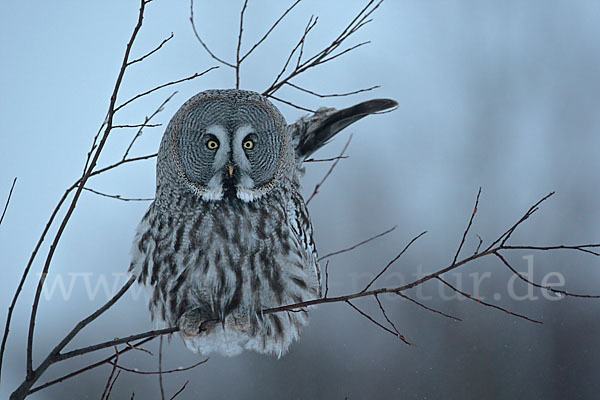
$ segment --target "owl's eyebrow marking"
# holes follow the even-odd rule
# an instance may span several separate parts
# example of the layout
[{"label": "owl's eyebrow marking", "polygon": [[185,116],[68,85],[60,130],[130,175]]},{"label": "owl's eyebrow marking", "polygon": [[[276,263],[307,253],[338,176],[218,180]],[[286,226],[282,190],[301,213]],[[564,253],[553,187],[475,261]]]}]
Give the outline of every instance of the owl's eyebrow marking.
[{"label": "owl's eyebrow marking", "polygon": [[227,132],[225,128],[221,125],[215,124],[207,127],[206,130],[207,133],[215,135],[219,140],[223,142],[227,137]]},{"label": "owl's eyebrow marking", "polygon": [[240,127],[235,131],[235,137],[236,141],[241,142],[242,139],[249,134],[255,132],[254,128],[250,125],[244,125]]}]

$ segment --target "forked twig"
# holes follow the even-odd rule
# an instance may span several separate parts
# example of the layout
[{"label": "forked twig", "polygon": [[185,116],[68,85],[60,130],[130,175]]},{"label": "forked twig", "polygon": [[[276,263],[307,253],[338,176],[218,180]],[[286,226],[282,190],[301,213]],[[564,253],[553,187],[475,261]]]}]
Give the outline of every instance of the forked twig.
[{"label": "forked twig", "polygon": [[356,244],[350,247],[341,250],[326,254],[318,259],[319,262],[328,258],[347,252],[349,252],[357,248],[370,242],[386,235],[394,231],[398,227],[393,225],[393,227],[383,232],[371,237]]},{"label": "forked twig", "polygon": [[327,172],[319,183],[317,183],[312,193],[306,201],[307,206],[317,194],[320,188],[330,176],[336,167],[339,162],[341,158],[345,153],[352,139],[352,135],[349,135],[349,137],[338,157],[333,163]]}]

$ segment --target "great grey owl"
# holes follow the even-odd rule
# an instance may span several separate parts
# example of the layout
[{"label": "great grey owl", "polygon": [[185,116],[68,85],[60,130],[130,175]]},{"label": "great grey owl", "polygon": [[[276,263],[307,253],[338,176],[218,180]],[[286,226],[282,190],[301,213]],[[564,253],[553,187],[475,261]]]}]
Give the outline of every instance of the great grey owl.
[{"label": "great grey owl", "polygon": [[323,109],[290,125],[272,103],[257,92],[233,90],[208,90],[193,97],[180,108],[168,125],[158,152],[156,197],[141,221],[134,242],[130,273],[136,276],[137,282],[150,290],[149,308],[153,319],[161,325],[176,326],[189,349],[204,354],[215,352],[232,356],[246,349],[281,356],[298,336],[301,328],[307,321],[307,311],[261,314],[262,309],[319,298],[321,294],[320,275],[310,219],[299,189],[303,161],[343,128],[369,114],[396,106],[395,101],[382,99],[365,102],[343,110]]}]

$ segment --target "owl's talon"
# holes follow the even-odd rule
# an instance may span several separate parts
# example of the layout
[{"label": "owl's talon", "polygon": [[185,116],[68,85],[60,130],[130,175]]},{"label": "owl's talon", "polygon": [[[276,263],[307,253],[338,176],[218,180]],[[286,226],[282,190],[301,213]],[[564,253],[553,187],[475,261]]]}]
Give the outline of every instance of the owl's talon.
[{"label": "owl's talon", "polygon": [[205,312],[199,308],[194,309],[186,312],[179,318],[178,325],[181,335],[186,336],[197,336],[203,333],[209,332],[217,324],[217,320],[213,318],[207,317]]}]

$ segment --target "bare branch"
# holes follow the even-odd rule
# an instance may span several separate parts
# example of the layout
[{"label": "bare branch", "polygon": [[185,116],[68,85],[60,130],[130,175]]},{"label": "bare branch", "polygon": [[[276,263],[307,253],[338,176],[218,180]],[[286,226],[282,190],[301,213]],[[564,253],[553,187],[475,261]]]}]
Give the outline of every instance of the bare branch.
[{"label": "bare branch", "polygon": [[484,301],[480,299],[474,297],[470,294],[462,291],[457,288],[439,276],[436,276],[436,279],[444,284],[450,288],[454,291],[468,298],[469,299],[488,307],[490,307],[504,312],[510,315],[527,320],[528,321],[538,324],[543,324],[541,321],[533,319],[522,314],[517,313],[510,311],[507,309]]},{"label": "bare branch", "polygon": [[304,107],[298,105],[289,101],[285,100],[282,99],[271,95],[272,96],[268,96],[272,99],[288,105],[297,109],[308,112],[313,113],[314,113],[317,111],[315,110]]},{"label": "bare branch", "polygon": [[82,320],[63,338],[59,344],[55,346],[46,358],[36,369],[32,371],[12,395],[10,399],[15,399],[24,398],[30,393],[30,389],[37,381],[47,369],[52,364],[65,358],[61,352],[80,331],[96,319],[116,303],[125,293],[135,281],[135,277],[131,277],[123,287],[108,301],[101,307],[86,318]]},{"label": "bare branch", "polygon": [[115,377],[110,385],[107,395],[106,400],[109,400],[109,398],[112,392],[112,390],[114,386],[120,375],[121,371],[117,371],[117,373]]},{"label": "bare branch", "polygon": [[427,233],[427,231],[423,231],[418,235],[413,238],[403,249],[396,257],[389,262],[365,287],[361,292],[366,292],[375,282],[380,277],[388,270],[390,266],[400,258],[408,249],[414,242]]},{"label": "bare branch", "polygon": [[194,34],[199,42],[211,57],[218,62],[224,65],[236,69],[235,65],[224,60],[216,56],[208,47],[201,38],[196,28],[194,20],[193,4],[193,0],[190,0],[190,20]]},{"label": "bare branch", "polygon": [[520,245],[516,246],[512,245],[504,245],[500,248],[510,250],[536,250],[540,251],[557,250],[573,250],[578,251],[596,256],[600,256],[600,253],[589,249],[596,248],[600,248],[600,244],[585,244],[581,245],[575,245],[571,246],[567,245],[545,246],[534,246]]},{"label": "bare branch", "polygon": [[400,297],[405,299],[415,304],[424,309],[429,311],[443,316],[450,319],[461,322],[463,320],[459,318],[445,313],[441,311],[434,309],[422,303],[415,300],[400,292],[395,293]]},{"label": "bare branch", "polygon": [[122,195],[113,195],[104,193],[94,190],[90,188],[84,187],[84,190],[88,191],[95,194],[105,197],[127,202],[132,201],[152,201],[155,199],[153,198],[125,198],[120,196]]},{"label": "bare branch", "polygon": [[323,297],[326,298],[327,298],[329,289],[329,284],[328,286],[329,279],[329,275],[328,271],[329,261],[327,261],[325,267],[325,292]]},{"label": "bare branch", "polygon": [[[285,17],[289,12],[299,4],[303,0],[296,0],[275,22],[271,27],[260,40],[253,45],[250,49],[243,57],[239,58],[239,43],[238,46],[238,64],[240,64],[258,47],[264,42],[276,27]],[[240,24],[240,39],[241,37],[241,29],[242,21]],[[244,5],[244,9],[242,11],[242,16],[244,10],[246,6],[247,0]]]},{"label": "bare branch", "polygon": [[499,243],[503,246],[520,224],[527,220],[531,215],[537,211],[539,206],[545,201],[555,194],[555,192],[551,192],[542,198],[528,209],[528,210],[514,225],[501,235],[485,249],[486,252],[490,250]]},{"label": "bare branch", "polygon": [[186,387],[189,382],[190,381],[186,381],[182,387],[168,400],[173,400],[180,394],[184,391]]},{"label": "bare branch", "polygon": [[329,162],[334,161],[340,159],[345,159],[350,158],[347,156],[335,156],[337,157],[333,157],[324,159],[317,159],[311,158],[304,160],[305,164],[307,162]]},{"label": "bare branch", "polygon": [[240,17],[239,32],[237,47],[236,56],[236,64],[235,68],[236,76],[236,89],[239,89],[240,81],[240,67],[243,60],[244,59],[240,59],[240,52],[242,40],[244,14],[247,7],[248,0],[245,0],[243,7],[240,13]]},{"label": "bare branch", "polygon": [[297,89],[301,91],[312,95],[320,98],[341,97],[349,96],[361,93],[370,91],[381,87],[378,85],[349,92],[342,93],[326,94],[320,94],[310,90],[301,87],[290,82],[286,82],[287,85]]},{"label": "bare branch", "polygon": [[[263,92],[263,96],[271,97],[284,85],[289,83],[295,77],[303,73],[309,69],[333,60],[358,48],[370,42],[363,42],[353,46],[336,54],[333,54],[345,41],[369,22],[369,16],[379,7],[383,0],[381,0],[374,5],[375,0],[371,0],[366,5],[338,36],[325,48],[303,62],[301,60],[304,45],[308,32],[316,24],[316,20],[311,26],[312,17],[303,35],[298,43],[293,49],[288,58],[282,70],[270,87]],[[284,77],[286,71],[293,54],[299,49],[301,50],[295,68]]]},{"label": "bare branch", "polygon": [[581,298],[593,298],[597,299],[600,298],[600,295],[575,294],[564,290],[556,289],[550,286],[544,285],[539,284],[528,279],[514,268],[511,265],[499,252],[493,253],[500,259],[505,266],[521,280],[529,285],[542,289],[544,289],[563,296]]},{"label": "bare branch", "polygon": [[148,122],[152,120],[156,115],[164,110],[164,106],[178,93],[175,91],[163,101],[155,111],[149,116],[145,117],[145,122],[140,125],[139,129],[127,148],[123,156],[122,161],[126,160],[129,153],[134,144],[139,137],[141,137],[144,128],[150,126]]},{"label": "bare branch", "polygon": [[132,341],[151,337],[154,338],[161,335],[170,334],[178,331],[178,328],[167,328],[149,331],[132,335],[122,338],[118,338],[94,345],[84,347],[64,353],[62,353],[56,357],[56,361],[60,361],[79,356],[92,352],[115,346],[116,345],[127,343]]},{"label": "bare branch", "polygon": [[213,66],[200,73],[196,73],[188,77],[166,83],[155,87],[151,89],[137,95],[126,101],[114,109],[114,114],[120,110],[124,107],[136,100],[152,93],[163,88],[198,78],[211,71],[220,68],[217,66]]},{"label": "bare branch", "polygon": [[[131,158],[124,160],[118,162],[105,167],[95,171],[90,174],[90,177],[98,175],[118,167],[124,164],[145,160],[157,157],[157,152],[152,154]],[[78,186],[79,181],[74,184]]]},{"label": "bare branch", "polygon": [[142,61],[153,54],[160,50],[164,45],[174,37],[174,34],[171,32],[170,36],[165,39],[156,47],[151,51],[139,58],[134,60],[127,63],[127,66],[130,66],[134,64]]},{"label": "bare branch", "polygon": [[135,128],[143,128],[147,127],[148,128],[159,127],[163,125],[159,123],[157,124],[148,124],[142,123],[144,124],[133,124],[117,125],[113,126],[113,129]]},{"label": "bare branch", "polygon": [[159,384],[161,396],[161,400],[165,400],[165,396],[163,382],[162,360],[163,340],[163,336],[160,336],[159,343],[159,360],[158,364],[159,368],[158,372],[159,380]]},{"label": "bare branch", "polygon": [[37,286],[30,318],[27,345],[27,355],[26,360],[27,378],[24,383],[29,383],[28,388],[30,388],[33,383],[31,379],[33,375],[32,358],[34,333],[36,316],[42,289],[55,251],[66,227],[74,211],[84,186],[96,165],[98,159],[111,132],[113,123],[113,118],[116,111],[115,106],[122,81],[127,65],[132,46],[141,28],[146,4],[146,0],[141,0],[138,19],[126,48],[121,66],[111,97],[106,120],[104,124],[104,132],[97,146],[95,139],[92,148],[95,148],[94,155],[87,156],[90,163],[86,162],[86,169],[81,177],[80,182],[69,207],[58,229],[45,261],[42,273]]},{"label": "bare branch", "polygon": [[[106,364],[116,358],[116,354],[97,362],[75,371],[53,380],[31,389],[29,392],[31,394],[38,391],[42,390],[48,387],[64,381],[79,375],[90,370],[94,369],[98,367]],[[131,350],[138,349],[138,347],[156,338],[156,336],[152,336],[138,342],[137,344],[128,346],[118,352],[120,356],[121,355]]]},{"label": "bare branch", "polygon": [[[200,365],[205,364],[209,359],[207,358],[187,367],[181,367],[169,370],[163,371],[161,366],[159,365],[159,371],[140,371],[136,369],[128,368],[116,364],[116,361],[108,361],[108,363],[114,366],[119,369],[124,371],[141,375],[158,375],[175,373],[190,370],[195,368]],[[161,359],[160,352],[159,353],[159,359]]]},{"label": "bare branch", "polygon": [[400,334],[400,333],[394,324],[387,315],[387,314],[382,304],[377,295],[374,296],[381,311],[384,317],[393,329],[397,337],[401,339],[404,343],[409,345],[413,345],[413,344],[407,341],[404,335]]},{"label": "bare branch", "polygon": [[320,188],[325,182],[331,174],[337,165],[341,158],[345,153],[352,139],[352,135],[349,135],[349,137],[338,157],[333,163],[326,174],[322,179],[315,187],[312,194],[309,197],[306,202],[307,206],[311,201],[317,194]]},{"label": "bare branch", "polygon": [[395,230],[398,226],[393,226],[393,227],[383,232],[371,237],[352,246],[348,248],[327,254],[326,255],[319,258],[318,261],[321,261],[330,257],[343,253],[351,251],[361,246],[379,238],[388,234]]},{"label": "bare branch", "polygon": [[480,187],[477,195],[474,208],[471,216],[468,223],[467,227],[464,232],[461,241],[454,258],[452,263],[456,263],[457,260],[459,256],[461,250],[463,246],[467,235],[472,225],[475,215],[477,212],[479,200],[481,193],[481,187]]},{"label": "bare branch", "polygon": [[401,337],[395,332],[391,330],[375,320],[370,316],[351,303],[350,300],[346,300],[346,303],[349,305],[360,314],[379,327],[389,333],[399,338]]},{"label": "bare branch", "polygon": [[114,364],[110,374],[107,381],[105,388],[101,396],[101,400],[107,400],[110,393],[110,389],[112,388],[111,382],[115,373],[117,369],[116,367],[118,360],[118,350],[115,346],[115,354],[116,360]]},{"label": "bare branch", "polygon": [[6,201],[5,204],[2,214],[0,217],[0,224],[1,224],[3,220],[7,210],[12,196],[13,190],[15,186],[17,179],[16,177],[15,177],[12,184]]}]

